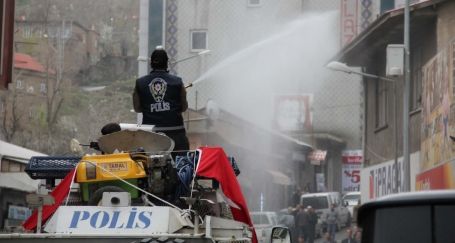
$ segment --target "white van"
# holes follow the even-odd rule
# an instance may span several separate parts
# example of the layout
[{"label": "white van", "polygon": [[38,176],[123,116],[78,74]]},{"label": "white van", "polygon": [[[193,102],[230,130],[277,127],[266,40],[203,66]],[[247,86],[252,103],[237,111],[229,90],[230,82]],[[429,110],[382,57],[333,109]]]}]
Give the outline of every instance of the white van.
[{"label": "white van", "polygon": [[315,193],[303,194],[301,197],[300,203],[304,205],[305,207],[310,206],[314,209],[318,216],[319,221],[320,221],[325,229],[325,225],[326,215],[330,210],[330,205],[334,204],[336,205],[335,209],[338,213],[338,230],[343,226],[349,226],[351,223],[352,217],[348,210],[341,202],[341,198],[340,193],[336,192],[325,192],[323,193]]}]

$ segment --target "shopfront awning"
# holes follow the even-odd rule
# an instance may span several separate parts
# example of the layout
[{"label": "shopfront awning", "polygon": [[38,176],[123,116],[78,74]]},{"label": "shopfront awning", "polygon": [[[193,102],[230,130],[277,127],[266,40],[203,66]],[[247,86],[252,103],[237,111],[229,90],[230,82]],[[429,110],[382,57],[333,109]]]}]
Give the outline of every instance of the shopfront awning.
[{"label": "shopfront awning", "polygon": [[28,149],[0,140],[0,160],[2,158],[22,163],[26,164],[32,156],[46,156],[46,154],[41,153]]},{"label": "shopfront awning", "polygon": [[7,188],[19,191],[28,192],[36,192],[38,189],[40,182],[39,180],[33,180],[24,172],[8,172],[4,173],[0,173],[0,188]]},{"label": "shopfront awning", "polygon": [[267,170],[267,171],[272,177],[272,181],[277,184],[282,185],[291,185],[291,179],[286,175],[281,172],[273,170]]}]

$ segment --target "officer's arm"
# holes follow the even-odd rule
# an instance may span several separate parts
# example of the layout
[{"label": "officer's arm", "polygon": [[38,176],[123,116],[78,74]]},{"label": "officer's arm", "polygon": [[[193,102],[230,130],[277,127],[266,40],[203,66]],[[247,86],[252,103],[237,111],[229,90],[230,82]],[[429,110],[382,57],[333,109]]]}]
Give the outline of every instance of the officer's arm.
[{"label": "officer's arm", "polygon": [[135,112],[141,113],[142,111],[142,109],[140,103],[139,95],[137,91],[136,86],[133,93],[133,105]]},{"label": "officer's arm", "polygon": [[188,104],[186,94],[186,90],[184,86],[182,84],[181,91],[181,100],[182,108],[182,112],[185,112],[187,109],[188,108]]}]

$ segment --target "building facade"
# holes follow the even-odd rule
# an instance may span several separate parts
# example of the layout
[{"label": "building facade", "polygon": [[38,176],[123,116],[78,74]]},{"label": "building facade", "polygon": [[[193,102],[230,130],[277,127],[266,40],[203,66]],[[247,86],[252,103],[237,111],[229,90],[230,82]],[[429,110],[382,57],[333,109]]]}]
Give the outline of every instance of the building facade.
[{"label": "building facade", "polygon": [[[411,5],[411,29],[410,34],[411,44],[410,48],[411,58],[410,69],[411,73],[410,106],[405,112],[403,108],[403,77],[393,77],[395,83],[377,79],[364,77],[363,83],[365,90],[365,122],[366,126],[364,150],[365,156],[365,167],[362,172],[362,199],[365,201],[389,194],[405,190],[404,185],[405,180],[409,180],[410,190],[431,189],[438,187],[431,187],[430,179],[435,177],[429,170],[445,166],[453,160],[451,139],[452,77],[451,65],[453,61],[450,53],[454,31],[451,22],[453,18],[450,13],[454,8],[454,1],[417,1]],[[335,59],[353,66],[362,67],[365,72],[385,77],[386,61],[386,49],[388,44],[403,44],[403,8],[396,8],[383,13],[363,32],[341,51]],[[409,123],[410,145],[410,160],[409,171],[404,171],[406,167],[402,164],[403,146],[402,136],[403,132],[403,115],[409,116]],[[444,183],[439,182],[439,188],[443,188]],[[452,179],[445,179],[449,185]],[[395,152],[398,160],[395,165]]]}]

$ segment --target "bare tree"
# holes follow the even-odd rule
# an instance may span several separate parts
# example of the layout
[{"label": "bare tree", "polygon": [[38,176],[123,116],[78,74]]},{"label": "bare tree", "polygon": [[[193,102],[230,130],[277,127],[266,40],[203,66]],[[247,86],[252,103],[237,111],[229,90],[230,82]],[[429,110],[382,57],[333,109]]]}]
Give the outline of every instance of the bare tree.
[{"label": "bare tree", "polygon": [[[6,141],[8,142],[12,141],[16,134],[22,127],[20,123],[21,118],[23,113],[17,110],[19,109],[16,87],[11,86],[11,90],[1,97],[1,102],[3,105],[1,112],[2,117],[1,122],[1,129]],[[15,75],[12,84],[16,85],[18,78],[22,75],[22,71],[19,71],[17,75]]]},{"label": "bare tree", "polygon": [[[62,39],[64,29],[56,26],[55,36],[50,36],[50,33],[46,33],[45,44],[45,59],[46,77],[45,77],[47,86],[46,93],[47,98],[46,107],[46,120],[48,128],[48,132],[52,133],[54,127],[57,122],[58,117],[64,98],[62,89],[64,77],[63,78],[64,60],[63,52],[64,50],[64,42]],[[59,14],[55,4],[50,0],[45,0],[44,5],[43,22],[45,31],[49,31],[50,27],[49,23],[51,19],[55,21],[59,19]],[[54,46],[50,38],[56,38],[57,47]],[[55,67],[55,74],[54,70]]]}]

